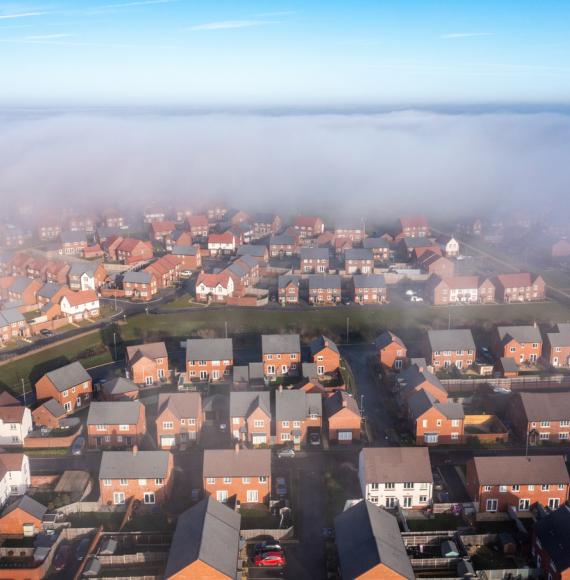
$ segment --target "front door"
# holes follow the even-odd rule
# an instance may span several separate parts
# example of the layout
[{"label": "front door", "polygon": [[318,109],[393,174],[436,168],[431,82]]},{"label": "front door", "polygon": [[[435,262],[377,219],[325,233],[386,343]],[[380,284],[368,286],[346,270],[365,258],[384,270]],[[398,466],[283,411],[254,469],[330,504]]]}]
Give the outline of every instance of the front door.
[{"label": "front door", "polygon": [[557,510],[560,505],[560,499],[558,498],[550,498],[548,502],[548,507],[552,510]]},{"label": "front door", "polygon": [[200,371],[200,380],[207,380],[208,376],[208,375],[207,371],[202,371],[204,370]]},{"label": "front door", "polygon": [[518,510],[519,511],[528,511],[530,508],[530,499],[519,499]]},{"label": "front door", "polygon": [[385,504],[387,508],[393,508],[397,507],[397,498],[393,497],[387,497],[385,501]]},{"label": "front door", "polygon": [[220,376],[220,371],[216,370],[215,370],[213,371],[212,372],[212,380],[219,380]]},{"label": "front door", "polygon": [[81,407],[82,402],[81,401],[81,396],[77,396],[79,397],[76,397],[76,406],[77,408]]}]

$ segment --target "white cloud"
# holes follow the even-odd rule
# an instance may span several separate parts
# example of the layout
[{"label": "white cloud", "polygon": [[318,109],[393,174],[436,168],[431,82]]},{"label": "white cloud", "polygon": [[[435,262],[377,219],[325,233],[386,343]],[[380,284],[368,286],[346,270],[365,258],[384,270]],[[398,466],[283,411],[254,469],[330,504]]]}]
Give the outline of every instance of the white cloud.
[{"label": "white cloud", "polygon": [[0,14],[0,20],[7,20],[23,18],[34,17],[43,15],[48,14],[48,12],[42,11],[37,11],[33,12],[24,12],[16,13]]},{"label": "white cloud", "polygon": [[24,41],[42,41],[57,40],[76,37],[75,35],[66,33],[55,33],[53,34],[29,35],[22,39]]},{"label": "white cloud", "polygon": [[494,36],[494,33],[490,32],[453,32],[455,33],[450,33],[442,35],[442,38],[447,39],[457,39],[466,38],[481,37]]},{"label": "white cloud", "polygon": [[262,26],[275,23],[273,21],[263,20],[257,20],[251,19],[249,20],[230,20],[206,23],[192,26],[189,30],[198,31],[222,30],[229,29],[235,29],[248,28]]}]

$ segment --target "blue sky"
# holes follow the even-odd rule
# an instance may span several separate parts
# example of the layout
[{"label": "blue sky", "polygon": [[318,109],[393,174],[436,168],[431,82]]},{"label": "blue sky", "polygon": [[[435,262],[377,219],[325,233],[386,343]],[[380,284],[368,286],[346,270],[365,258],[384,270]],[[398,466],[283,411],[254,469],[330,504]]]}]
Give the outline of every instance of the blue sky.
[{"label": "blue sky", "polygon": [[5,104],[114,104],[222,106],[325,105],[468,103],[569,102],[570,93],[570,1],[455,0],[426,0],[274,1],[119,0],[29,1],[0,2],[0,101]]}]

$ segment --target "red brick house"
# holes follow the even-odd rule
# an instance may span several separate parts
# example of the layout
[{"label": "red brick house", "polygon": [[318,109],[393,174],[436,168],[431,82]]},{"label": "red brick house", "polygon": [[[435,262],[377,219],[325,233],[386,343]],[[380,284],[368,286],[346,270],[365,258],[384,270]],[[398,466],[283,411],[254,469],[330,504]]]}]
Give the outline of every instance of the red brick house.
[{"label": "red brick house", "polygon": [[281,217],[275,214],[257,213],[249,220],[253,228],[253,239],[259,239],[278,232],[282,226],[282,221]]},{"label": "red brick house", "polygon": [[433,367],[437,370],[447,369],[454,366],[458,369],[467,369],[475,362],[476,354],[476,349],[471,330],[467,329],[452,329],[450,330],[432,330],[428,331],[428,359]]},{"label": "red brick house", "polygon": [[328,248],[320,248],[304,247],[300,249],[300,269],[302,273],[325,273],[328,271],[330,258]]},{"label": "red brick house", "polygon": [[173,483],[173,455],[167,451],[139,451],[137,446],[134,446],[132,451],[103,451],[99,473],[100,503],[104,505],[124,505],[132,499],[138,500],[145,505],[163,504],[170,495]]},{"label": "red brick house", "polygon": [[270,443],[271,427],[271,418],[270,395],[268,391],[231,391],[229,401],[229,413],[232,438],[236,441],[248,443],[255,446],[260,445],[266,445]]},{"label": "red brick house", "polygon": [[276,444],[292,444],[297,447],[306,444],[311,432],[320,435],[322,427],[322,396],[317,393],[308,393],[301,389],[289,390],[280,389],[276,394],[275,402],[276,414]]},{"label": "red brick house", "polygon": [[354,249],[349,249],[344,252],[344,258],[345,270],[347,274],[369,274],[373,272],[374,268],[374,257],[371,250],[363,248],[352,248]]},{"label": "red brick house", "polygon": [[11,301],[19,302],[23,305],[30,306],[37,304],[38,300],[38,293],[43,284],[40,281],[24,277],[16,277],[8,289],[8,300]]},{"label": "red brick house", "polygon": [[150,271],[127,271],[124,275],[122,279],[124,293],[126,298],[130,298],[136,301],[145,302],[149,301],[158,294],[159,286],[157,275]]},{"label": "red brick house", "polygon": [[146,344],[127,346],[126,351],[126,365],[129,377],[137,384],[151,385],[169,380],[169,368],[168,353],[164,342],[156,342]]},{"label": "red brick house", "polygon": [[367,249],[372,251],[375,262],[385,263],[389,261],[391,257],[391,246],[389,241],[381,237],[376,238],[366,238],[363,242],[363,247]]},{"label": "red brick house", "polygon": [[436,275],[442,278],[453,277],[455,268],[453,261],[430,250],[428,250],[421,255],[416,261],[418,266],[421,270],[429,275]]},{"label": "red brick house", "polygon": [[235,450],[218,449],[204,451],[203,470],[203,483],[205,495],[214,496],[217,501],[224,503],[238,501],[242,504],[268,503],[271,492],[271,451],[267,449],[240,449],[237,444]]},{"label": "red brick house", "polygon": [[85,231],[65,231],[60,234],[60,243],[59,254],[66,255],[83,255],[84,250],[88,245],[87,236]]},{"label": "red brick house", "polygon": [[[2,529],[3,536],[17,536],[15,537],[29,536],[31,526],[31,535],[35,536],[41,531],[43,531],[43,517],[48,511],[46,507],[28,495],[23,495],[14,501],[8,503],[0,513],[0,529]],[[9,578],[19,578],[19,576],[14,576],[10,571]],[[28,569],[25,577],[30,578]]]},{"label": "red brick house", "polygon": [[300,238],[316,237],[324,232],[324,222],[319,217],[311,216],[297,216],[291,226],[299,233]]},{"label": "red brick house", "polygon": [[497,298],[506,303],[513,302],[524,302],[544,300],[546,295],[546,286],[544,280],[541,276],[523,272],[524,273],[503,274],[497,276],[495,281]]},{"label": "red brick house", "polygon": [[154,221],[150,223],[150,233],[153,240],[160,242],[166,245],[167,240],[170,239],[176,229],[176,224],[172,221]]},{"label": "red brick house", "polygon": [[145,406],[138,401],[114,401],[110,402],[92,402],[90,406],[87,421],[87,433],[88,445],[92,448],[117,448],[130,447],[141,444],[146,432],[146,419]]},{"label": "red brick house", "polygon": [[299,298],[300,280],[299,276],[289,275],[280,275],[278,279],[278,298],[279,302],[282,306],[286,306],[288,304],[299,304]]},{"label": "red brick house", "polygon": [[356,400],[349,394],[344,391],[336,391],[333,395],[324,399],[324,408],[328,424],[328,438],[330,443],[349,444],[360,441],[361,425],[361,415]]},{"label": "red brick house", "polygon": [[89,405],[92,395],[93,390],[91,377],[83,367],[80,362],[74,362],[49,372],[42,376],[35,384],[36,398],[38,400],[53,398],[65,409],[66,413],[70,413],[78,409]]},{"label": "red brick house", "polygon": [[494,339],[494,347],[497,357],[508,357],[513,359],[519,364],[535,364],[540,358],[542,354],[542,337],[538,327],[530,325],[522,325],[520,326],[501,326],[497,327]]},{"label": "red brick house", "polygon": [[49,260],[44,270],[45,280],[46,283],[62,284],[66,284],[68,279],[68,274],[70,270],[71,266],[67,263],[62,261],[56,260]]},{"label": "red brick house", "polygon": [[379,364],[384,368],[398,371],[404,368],[407,364],[407,347],[401,339],[390,331],[385,331],[376,338],[375,343],[377,351]]},{"label": "red brick house", "polygon": [[340,365],[340,353],[336,344],[330,339],[322,335],[312,341],[310,345],[311,356],[314,363],[315,363],[318,376],[332,373],[338,370]]},{"label": "red brick house", "polygon": [[234,361],[232,339],[226,338],[217,338],[213,339],[188,339],[186,342],[186,370],[189,381],[209,381],[213,382],[228,379],[231,373]]},{"label": "red brick house", "polygon": [[345,238],[356,244],[360,244],[366,237],[365,223],[363,219],[361,222],[349,223],[341,223],[335,226],[334,233],[335,237],[341,238]]},{"label": "red brick house", "polygon": [[192,271],[199,270],[202,266],[202,258],[199,245],[175,245],[172,251],[172,255],[181,260],[182,265],[182,269]]},{"label": "red brick house", "polygon": [[342,293],[341,280],[341,276],[334,274],[325,274],[319,275],[315,274],[309,276],[309,303],[315,305],[331,305],[338,304],[341,300]]},{"label": "red brick house", "polygon": [[380,274],[358,274],[353,276],[352,281],[354,302],[358,304],[380,304],[387,302],[387,288],[384,275]]},{"label": "red brick house", "polygon": [[66,411],[60,403],[54,399],[48,399],[42,403],[32,411],[32,418],[35,428],[44,426],[50,429],[55,429],[60,427],[60,421],[66,417]]},{"label": "red brick house", "polygon": [[430,234],[430,229],[427,220],[424,216],[412,216],[408,217],[404,217],[399,219],[399,237],[428,237]]},{"label": "red brick house", "polygon": [[123,377],[116,377],[104,383],[101,388],[101,399],[107,401],[124,401],[137,400],[140,395],[140,387],[132,381]]},{"label": "red brick house", "polygon": [[262,335],[262,359],[265,376],[270,379],[291,375],[298,376],[300,371],[301,357],[300,337],[296,334],[284,334],[282,335]]},{"label": "red brick house", "polygon": [[206,239],[209,233],[209,225],[208,216],[198,214],[187,217],[187,221],[188,227],[193,239],[197,238]]},{"label": "red brick house", "polygon": [[182,268],[182,260],[179,258],[170,254],[168,254],[159,258],[154,262],[147,266],[143,271],[148,273],[155,274],[159,288],[166,288],[173,287],[180,279]]},{"label": "red brick house", "polygon": [[274,235],[270,238],[269,249],[269,253],[272,258],[280,258],[294,256],[299,253],[299,248],[298,237],[295,235],[286,233],[278,235]]},{"label": "red brick house", "polygon": [[533,524],[533,534],[532,553],[535,558],[537,567],[542,570],[542,577],[552,580],[570,580],[570,508],[565,505],[546,515]]},{"label": "red brick house", "polygon": [[153,256],[153,250],[152,243],[134,238],[124,238],[117,247],[116,252],[117,260],[123,264],[127,265],[131,265],[150,260]]},{"label": "red brick house", "polygon": [[570,480],[563,456],[555,455],[552,456],[502,456],[476,457],[467,462],[466,489],[481,512],[505,512],[509,506],[518,511],[528,511],[538,502],[551,509],[556,509],[568,501]]},{"label": "red brick house", "polygon": [[565,443],[570,439],[570,398],[567,393],[556,392],[552,393],[538,393],[522,392],[516,394],[507,410],[509,420],[520,439],[535,444],[540,442]]},{"label": "red brick house", "polygon": [[420,390],[424,390],[434,397],[438,402],[443,403],[447,402],[448,398],[448,394],[446,389],[438,378],[423,367],[416,364],[411,364],[407,368],[400,373],[396,378],[396,398],[401,405],[406,405],[410,397]]},{"label": "red brick house", "polygon": [[162,449],[169,449],[190,443],[197,443],[200,439],[203,422],[203,414],[201,396],[199,392],[183,392],[181,393],[163,393],[159,394],[156,420],[157,442],[158,447]]},{"label": "red brick house", "polygon": [[543,355],[544,360],[556,368],[570,368],[570,324],[566,323],[560,323],[556,325],[555,332],[546,333],[544,342]]},{"label": "red brick house", "polygon": [[495,301],[495,287],[492,281],[488,278],[482,278],[478,276],[454,276],[441,279],[439,276],[433,276],[429,279],[427,287],[433,305],[461,304],[480,303],[491,303]]}]

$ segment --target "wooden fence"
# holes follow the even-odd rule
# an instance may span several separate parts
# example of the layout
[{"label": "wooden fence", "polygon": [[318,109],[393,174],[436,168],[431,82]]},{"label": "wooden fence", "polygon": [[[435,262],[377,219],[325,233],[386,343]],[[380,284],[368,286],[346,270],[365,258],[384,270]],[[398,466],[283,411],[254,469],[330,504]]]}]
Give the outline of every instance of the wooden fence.
[{"label": "wooden fence", "polygon": [[113,555],[97,555],[97,559],[101,562],[102,565],[112,566],[116,566],[148,563],[155,562],[165,562],[168,558],[168,551],[161,552],[157,551],[155,552],[138,552],[133,554]]},{"label": "wooden fence", "polygon": [[278,540],[286,540],[294,538],[294,526],[283,529],[261,529],[241,530],[240,533],[241,537],[246,540],[251,540],[260,537],[265,536],[269,536],[274,538]]},{"label": "wooden fence", "polygon": [[507,378],[498,378],[488,377],[468,379],[469,378],[447,379],[442,379],[441,382],[450,393],[459,393],[463,394],[476,392],[483,388],[500,388],[512,391],[545,390],[562,389],[566,389],[570,388],[570,375],[561,375],[539,376],[534,375],[532,376],[522,376]]},{"label": "wooden fence", "polygon": [[120,505],[104,505],[97,502],[90,502],[81,501],[73,503],[58,508],[58,511],[68,515],[70,514],[90,512],[107,513],[124,512],[127,508],[126,504]]}]

